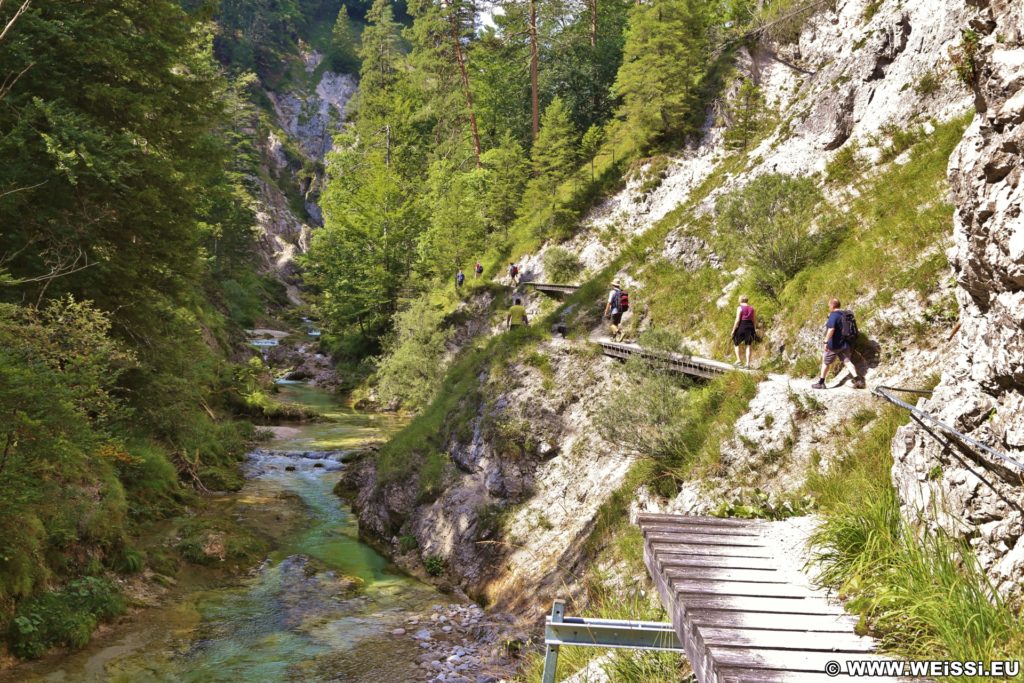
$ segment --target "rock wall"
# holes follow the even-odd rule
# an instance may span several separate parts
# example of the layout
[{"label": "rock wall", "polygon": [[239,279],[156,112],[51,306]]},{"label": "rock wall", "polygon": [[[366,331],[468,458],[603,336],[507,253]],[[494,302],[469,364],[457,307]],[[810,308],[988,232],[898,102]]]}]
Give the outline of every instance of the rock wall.
[{"label": "rock wall", "polygon": [[[453,464],[450,483],[435,501],[421,502],[417,477],[397,483],[380,483],[373,458],[359,462],[346,473],[346,481],[360,525],[361,535],[411,571],[421,571],[421,558],[437,556],[445,560],[448,579],[460,589],[494,607],[537,617],[557,594],[568,598],[579,590],[580,562],[597,510],[620,485],[634,460],[603,440],[596,424],[596,413],[608,391],[614,390],[614,371],[610,362],[600,362],[587,347],[557,338],[541,345],[532,359],[546,358],[536,366],[523,358],[479,377],[482,401],[464,434],[455,436],[447,449]],[[403,549],[402,536],[416,538],[416,550]]]},{"label": "rock wall", "polygon": [[[308,249],[311,231],[324,222],[318,199],[323,174],[319,169],[313,178],[302,173],[306,160],[320,166],[333,146],[333,135],[340,131],[345,122],[348,105],[357,88],[355,76],[325,71],[315,78],[323,56],[313,51],[304,55],[305,69],[311,82],[306,86],[280,92],[267,92],[282,135],[288,139],[301,158],[290,158],[284,141],[274,130],[266,133],[260,144],[263,159],[261,176],[256,180],[259,190],[256,215],[262,253],[267,270],[277,273],[289,286],[289,296],[294,304],[302,303],[298,296],[295,257]],[[301,208],[290,202],[283,189],[302,196]]]},{"label": "rock wall", "polygon": [[[1024,463],[1024,232],[1022,168],[1024,145],[1024,5],[1017,0],[974,0],[970,28],[979,39],[973,59],[976,117],[950,161],[949,174],[956,205],[954,243],[948,254],[957,280],[961,322],[955,355],[948,363],[934,396],[922,406],[966,434]],[[1019,477],[1010,475],[997,459],[986,457],[961,462],[912,425],[900,430],[893,443],[895,462],[892,475],[909,518],[919,517],[967,535],[994,583],[1006,594],[1020,596],[1024,564],[1022,513],[1024,494]],[[967,54],[959,47],[955,54],[971,60],[969,44]]]}]

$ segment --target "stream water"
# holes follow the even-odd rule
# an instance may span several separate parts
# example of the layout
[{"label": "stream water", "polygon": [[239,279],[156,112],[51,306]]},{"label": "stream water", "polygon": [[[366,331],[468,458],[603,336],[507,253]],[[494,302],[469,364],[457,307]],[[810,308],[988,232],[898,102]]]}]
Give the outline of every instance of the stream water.
[{"label": "stream water", "polygon": [[355,521],[332,491],[343,465],[335,461],[302,456],[310,451],[343,450],[383,437],[398,426],[393,418],[358,413],[341,406],[332,396],[304,385],[282,385],[282,399],[316,408],[328,418],[324,423],[277,428],[275,438],[246,462],[247,482],[240,492],[221,497],[215,504],[274,539],[275,550],[250,576],[214,582],[186,566],[178,575],[179,589],[164,606],[147,609],[99,637],[83,651],[16,668],[0,681],[161,681],[214,682],[311,681],[396,682],[417,680],[415,642],[388,636],[410,614],[425,610],[440,598],[433,589],[391,569],[385,559],[357,539]]}]

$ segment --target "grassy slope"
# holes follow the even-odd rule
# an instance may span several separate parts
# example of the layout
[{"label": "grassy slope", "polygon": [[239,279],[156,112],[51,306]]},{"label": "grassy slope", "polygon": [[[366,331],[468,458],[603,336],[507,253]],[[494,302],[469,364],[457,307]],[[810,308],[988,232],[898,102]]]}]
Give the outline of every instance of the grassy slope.
[{"label": "grassy slope", "polygon": [[[942,248],[951,232],[952,209],[946,201],[945,169],[951,152],[961,137],[968,120],[959,119],[940,125],[934,133],[910,149],[907,163],[885,167],[869,178],[855,180],[858,195],[845,209],[823,204],[820,211],[830,220],[842,222],[843,238],[828,258],[801,271],[788,283],[776,301],[758,292],[749,278],[741,280],[739,289],[749,294],[761,320],[783,331],[787,346],[791,349],[801,327],[822,317],[823,305],[832,295],[854,301],[878,293],[867,306],[858,310],[862,326],[870,329],[871,313],[892,300],[893,291],[913,289],[923,296],[936,290],[947,267]],[[645,258],[632,260],[645,286],[635,297],[650,305],[650,313],[657,326],[673,328],[689,337],[713,340],[716,353],[728,358],[730,343],[727,333],[732,324],[733,305],[718,308],[715,304],[731,275],[708,267],[691,273],[660,260],[644,268]],[[744,266],[745,255],[731,235],[725,234],[707,217],[693,218],[688,210],[676,210],[650,233],[657,239],[673,229],[706,239],[723,259],[725,272]]]},{"label": "grassy slope", "polygon": [[824,520],[812,542],[819,580],[847,600],[847,609],[862,616],[863,629],[881,637],[886,650],[911,658],[971,661],[1001,659],[1024,660],[1024,625],[1015,609],[1005,603],[992,589],[969,547],[959,539],[913,526],[901,518],[898,499],[890,478],[892,464],[891,443],[897,429],[905,423],[905,413],[889,406],[865,429],[850,428],[850,444],[845,454],[827,474],[811,477],[808,488],[819,502]]}]

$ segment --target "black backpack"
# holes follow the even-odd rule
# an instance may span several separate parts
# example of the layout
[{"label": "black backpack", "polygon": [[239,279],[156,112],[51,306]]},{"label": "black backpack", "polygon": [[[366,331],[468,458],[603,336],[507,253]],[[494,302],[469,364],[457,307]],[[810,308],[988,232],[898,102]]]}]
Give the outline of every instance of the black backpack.
[{"label": "black backpack", "polygon": [[841,340],[851,345],[858,339],[859,332],[855,316],[852,310],[842,310],[839,328],[837,331],[840,335]]}]

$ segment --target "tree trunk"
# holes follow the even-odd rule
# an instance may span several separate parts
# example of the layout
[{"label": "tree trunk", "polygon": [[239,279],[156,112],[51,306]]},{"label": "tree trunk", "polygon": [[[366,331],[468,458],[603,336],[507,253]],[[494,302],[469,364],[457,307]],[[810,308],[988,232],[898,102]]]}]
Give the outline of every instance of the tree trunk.
[{"label": "tree trunk", "polygon": [[537,11],[536,0],[529,0],[529,15],[530,53],[530,71],[532,118],[532,136],[535,141],[539,133],[540,122],[538,73],[539,65],[537,30]]},{"label": "tree trunk", "polygon": [[459,19],[456,8],[449,4],[449,19],[456,60],[460,73],[469,116],[474,146],[475,163],[478,169],[481,165],[481,146],[469,78],[461,45],[461,37],[459,29]]},{"label": "tree trunk", "polygon": [[596,42],[598,26],[598,0],[588,0],[591,18],[590,29],[590,44],[592,49],[596,49]]}]

